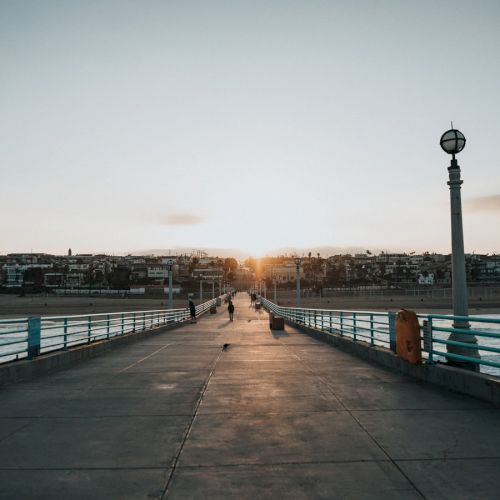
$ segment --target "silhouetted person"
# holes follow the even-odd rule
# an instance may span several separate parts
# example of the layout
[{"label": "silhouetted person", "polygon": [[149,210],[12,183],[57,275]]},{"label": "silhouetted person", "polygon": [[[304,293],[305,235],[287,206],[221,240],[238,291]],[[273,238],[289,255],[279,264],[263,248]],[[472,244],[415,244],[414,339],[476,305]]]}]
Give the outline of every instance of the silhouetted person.
[{"label": "silhouetted person", "polygon": [[229,300],[228,309],[230,321],[233,321],[233,316],[235,307],[231,300]]},{"label": "silhouetted person", "polygon": [[192,299],[189,299],[189,307],[191,318],[191,323],[195,323],[196,321],[196,311],[194,301],[193,303]]}]

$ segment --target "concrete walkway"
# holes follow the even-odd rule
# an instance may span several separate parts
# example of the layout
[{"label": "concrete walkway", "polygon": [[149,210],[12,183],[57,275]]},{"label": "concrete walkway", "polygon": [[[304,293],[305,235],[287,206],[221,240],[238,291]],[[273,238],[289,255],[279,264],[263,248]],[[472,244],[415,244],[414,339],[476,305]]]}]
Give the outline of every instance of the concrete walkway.
[{"label": "concrete walkway", "polygon": [[252,310],[246,294],[237,296],[235,321],[230,324],[224,306],[217,315],[205,316],[198,323],[162,333],[116,349],[110,353],[47,376],[0,389],[0,499],[98,499],[205,498],[238,499],[314,498],[391,499],[445,498],[460,499],[498,498],[500,487],[500,411],[480,401],[429,387],[363,362],[287,326],[286,332],[270,332],[266,313]]}]

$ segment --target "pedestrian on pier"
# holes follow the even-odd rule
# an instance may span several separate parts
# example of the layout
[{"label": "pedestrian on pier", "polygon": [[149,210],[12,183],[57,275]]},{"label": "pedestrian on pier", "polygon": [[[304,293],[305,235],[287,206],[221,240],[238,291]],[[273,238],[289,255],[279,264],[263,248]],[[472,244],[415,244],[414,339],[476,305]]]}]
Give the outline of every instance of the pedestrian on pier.
[{"label": "pedestrian on pier", "polygon": [[230,321],[233,321],[233,316],[235,307],[231,300],[229,300],[228,309]]},{"label": "pedestrian on pier", "polygon": [[194,303],[191,298],[190,300],[189,298],[189,307],[191,319],[191,323],[196,323],[196,311]]}]

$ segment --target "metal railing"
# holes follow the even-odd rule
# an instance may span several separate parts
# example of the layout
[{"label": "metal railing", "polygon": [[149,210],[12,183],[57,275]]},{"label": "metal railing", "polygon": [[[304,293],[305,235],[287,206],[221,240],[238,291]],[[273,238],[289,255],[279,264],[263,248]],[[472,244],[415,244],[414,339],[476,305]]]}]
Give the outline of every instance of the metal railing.
[{"label": "metal railing", "polygon": [[[183,322],[190,319],[189,308],[178,309],[120,312],[63,316],[36,316],[18,319],[0,319],[0,363],[26,358],[31,359],[41,354],[57,350],[67,350],[74,346],[105,340],[131,333],[136,333],[157,328],[175,323]],[[217,299],[212,299],[196,306],[196,315],[200,316],[216,304]]]},{"label": "metal railing", "polygon": [[[479,364],[481,372],[500,377],[500,318],[472,316],[464,317],[435,314],[418,314],[421,333],[422,353],[426,362],[430,364],[447,360]],[[260,301],[266,309],[294,323],[325,332],[349,338],[354,341],[363,341],[372,346],[381,346],[396,351],[396,312],[376,312],[285,307],[279,306],[261,296]],[[447,352],[446,347],[450,345],[464,349],[478,349],[480,357],[469,356]],[[476,337],[477,343],[470,343],[450,339],[449,334],[461,334]],[[458,328],[452,325],[459,322],[467,322],[471,328]]]}]

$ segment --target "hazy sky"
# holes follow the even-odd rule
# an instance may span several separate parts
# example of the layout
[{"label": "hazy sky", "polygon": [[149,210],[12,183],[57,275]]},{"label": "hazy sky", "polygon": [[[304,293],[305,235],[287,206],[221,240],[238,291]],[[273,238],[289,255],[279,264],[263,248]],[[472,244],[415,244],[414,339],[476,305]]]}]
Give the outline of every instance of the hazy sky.
[{"label": "hazy sky", "polygon": [[0,148],[1,192],[0,253],[28,251],[63,253],[71,246],[75,252],[98,251],[118,252],[179,246],[239,248],[254,253],[286,246],[353,246],[450,252],[449,191],[446,183],[449,158],[439,147],[439,138],[452,121],[468,137],[465,149],[458,157],[463,176],[464,232],[466,251],[500,252],[500,3],[496,1],[358,1],[280,0],[126,1],[84,0],[48,1],[0,0]]}]

